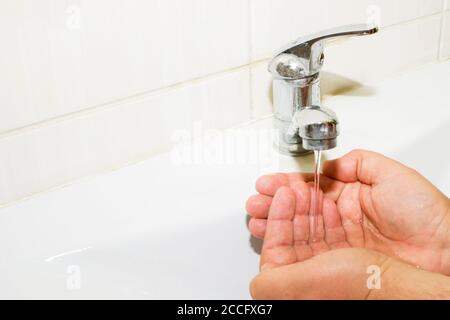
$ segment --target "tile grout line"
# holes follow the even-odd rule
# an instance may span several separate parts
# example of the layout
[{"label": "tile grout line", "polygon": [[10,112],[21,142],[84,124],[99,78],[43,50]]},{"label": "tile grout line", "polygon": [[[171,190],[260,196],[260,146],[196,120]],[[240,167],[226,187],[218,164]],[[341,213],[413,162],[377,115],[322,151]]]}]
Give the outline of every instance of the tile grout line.
[{"label": "tile grout line", "polygon": [[[438,40],[439,41],[438,46],[438,51],[436,59],[438,61],[440,61],[442,56],[443,56],[443,41],[444,41],[443,37],[444,33],[445,15],[445,11],[442,11],[441,13],[440,32]],[[445,7],[445,2],[444,5]]]},{"label": "tile grout line", "polygon": [[[123,168],[141,163],[151,158],[159,155],[170,150],[170,147],[165,146],[159,149],[160,150],[154,151],[146,152],[139,156],[128,160],[121,164],[108,165],[94,172],[70,180],[63,183],[52,186],[39,191],[33,192],[16,199],[2,203],[0,203],[0,215],[2,209],[21,203],[28,201],[41,195],[57,191],[75,184],[86,182],[101,176],[115,172]],[[222,130],[226,130],[243,128],[263,120],[271,118],[274,115],[270,114],[234,125],[230,127],[221,129]],[[438,63],[436,60],[423,65],[417,66],[409,70],[404,73],[398,74],[393,78],[399,77],[416,69],[423,68],[434,63]],[[387,80],[386,78],[379,82]]]},{"label": "tile grout line", "polygon": [[[167,146],[163,147],[159,147],[158,150],[147,151],[140,155],[126,161],[120,164],[107,165],[93,172],[68,180],[65,182],[48,187],[38,191],[32,192],[10,201],[0,202],[0,216],[2,209],[21,203],[22,203],[48,193],[56,192],[61,189],[69,187],[76,184],[87,182],[99,177],[112,173],[117,172],[121,169],[142,163],[147,160],[158,156],[164,153],[170,152],[172,146]],[[227,130],[238,130],[249,126],[268,118],[272,118],[272,115],[267,115],[257,119],[253,119],[233,125],[227,128],[220,129],[221,133]],[[192,140],[195,142],[200,140],[205,137],[198,137]]]},{"label": "tile grout line", "polygon": [[[410,25],[414,23],[422,20],[431,19],[432,17],[436,17],[441,15],[444,12],[450,11],[450,8],[448,8],[447,11],[439,11],[429,14],[423,16],[417,17],[388,25],[386,26],[381,25],[380,27],[380,31],[387,30],[398,27],[404,25]],[[251,63],[254,64],[260,63],[263,61],[270,59],[270,55],[266,53],[264,53],[253,62]],[[343,41],[352,41],[350,40],[343,40],[339,41],[333,41],[328,44],[328,46],[333,46],[338,45]],[[280,48],[276,48],[274,49],[278,49]]]},{"label": "tile grout line", "polygon": [[220,71],[196,78],[191,79],[170,85],[131,95],[106,102],[89,107],[86,107],[79,110],[43,120],[5,131],[0,133],[0,140],[42,127],[53,124],[74,119],[76,119],[107,110],[120,106],[125,103],[133,103],[144,99],[149,98],[170,92],[177,89],[207,81],[237,72],[242,71],[250,67],[254,64],[260,63],[262,61],[255,61],[255,62]]},{"label": "tile grout line", "polygon": [[[242,65],[214,72],[194,78],[182,81],[169,85],[134,94],[89,107],[86,107],[76,111],[65,114],[4,131],[0,133],[0,140],[24,133],[25,132],[44,127],[48,125],[79,118],[120,106],[123,103],[129,103],[168,92],[178,88],[195,84],[228,74],[249,68],[250,94],[250,111],[253,117],[254,108],[252,94],[252,75],[251,70],[252,66],[258,65],[267,61],[271,57],[265,56],[252,61],[253,49],[251,42],[251,37],[249,37],[249,59],[247,64]],[[416,21],[440,15],[443,16],[444,11],[441,12],[413,19],[388,26],[382,29],[389,29],[400,25],[413,23]],[[250,4],[252,0],[247,0],[249,5],[249,19],[251,14],[250,9]],[[250,33],[250,22],[249,20],[248,32]]]},{"label": "tile grout line", "polygon": [[248,17],[247,20],[248,44],[249,48],[248,46],[249,51],[248,53],[249,71],[248,69],[249,75],[249,103],[250,115],[250,119],[254,119],[255,111],[254,101],[253,96],[254,92],[253,91],[253,76],[252,69],[251,65],[253,56],[253,42],[252,11],[252,0],[247,0]]},{"label": "tile grout line", "polygon": [[417,17],[407,20],[391,24],[385,27],[381,26],[384,29],[395,27],[405,24],[411,24],[418,21],[427,19],[428,18],[435,16],[439,16],[442,12],[442,10],[433,13],[422,16]]},{"label": "tile grout line", "polygon": [[[249,68],[250,77],[250,101],[251,113],[254,107],[253,104],[253,90],[251,85],[252,77],[251,68],[252,66],[267,62],[268,58],[251,61],[253,48],[251,43],[251,39],[249,36],[249,57],[248,64],[220,71],[204,76],[156,89],[124,98],[117,99],[117,100],[78,111],[48,120],[44,120],[39,126],[39,127],[61,121],[65,121],[80,117],[80,115],[88,115],[110,109],[125,102],[132,102],[136,100],[141,99],[155,95],[161,94],[174,89],[202,81],[207,81],[213,78],[222,76],[233,72],[242,71],[246,68]],[[50,189],[57,189],[73,183],[80,180],[108,172],[115,171],[116,169],[106,168],[105,170],[96,172],[96,173],[73,180],[66,184],[58,185]],[[131,164],[136,163],[148,158],[150,156],[146,155],[141,159],[129,161],[125,166]],[[422,17],[423,19],[441,14],[442,18],[447,11],[443,11],[439,13]],[[260,118],[256,119],[252,118],[250,122],[261,120]],[[410,20],[402,24],[412,23],[414,20]],[[251,26],[249,23],[249,33],[251,37]],[[37,123],[29,125],[34,129],[36,124]],[[124,168],[124,165],[120,165],[117,169]],[[28,197],[32,197],[42,192],[39,192]],[[443,20],[441,22],[441,31],[442,33]],[[389,25],[394,27],[401,24]],[[18,129],[22,134],[22,128]],[[22,201],[24,199],[19,199],[18,202]],[[248,0],[249,4],[253,0]],[[442,46],[442,41],[438,44]],[[0,134],[0,139],[4,137]],[[248,14],[251,14],[250,9]],[[439,38],[441,40],[441,34]],[[43,191],[47,192],[48,190]]]}]

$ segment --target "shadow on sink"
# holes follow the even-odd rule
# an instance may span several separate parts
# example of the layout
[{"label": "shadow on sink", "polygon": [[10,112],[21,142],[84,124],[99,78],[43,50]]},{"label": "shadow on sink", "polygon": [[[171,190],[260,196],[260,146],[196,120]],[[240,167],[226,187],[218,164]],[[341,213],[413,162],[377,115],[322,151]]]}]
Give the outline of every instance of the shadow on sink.
[{"label": "shadow on sink", "polygon": [[374,88],[372,87],[335,73],[323,71],[321,77],[321,87],[322,95],[326,97],[327,96],[345,95],[348,96],[363,96],[361,97],[371,96],[376,93]]},{"label": "shadow on sink", "polygon": [[[376,92],[374,87],[368,86],[362,83],[335,73],[328,72],[326,71],[322,71],[321,80],[321,93],[324,98],[331,96],[341,95],[352,96],[361,96],[365,97],[374,95]],[[267,90],[267,98],[271,101],[273,101],[273,84],[271,84]],[[271,109],[273,113],[273,105]]]}]

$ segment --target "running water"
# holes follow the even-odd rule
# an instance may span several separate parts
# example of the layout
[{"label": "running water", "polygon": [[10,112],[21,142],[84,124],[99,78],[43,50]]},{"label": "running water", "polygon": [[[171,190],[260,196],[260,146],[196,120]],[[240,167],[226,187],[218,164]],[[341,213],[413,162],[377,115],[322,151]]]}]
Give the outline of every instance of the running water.
[{"label": "running water", "polygon": [[315,162],[314,175],[314,189],[311,198],[310,222],[310,242],[315,242],[319,239],[317,239],[318,217],[320,213],[320,178],[321,156],[321,150],[317,151],[314,151]]}]

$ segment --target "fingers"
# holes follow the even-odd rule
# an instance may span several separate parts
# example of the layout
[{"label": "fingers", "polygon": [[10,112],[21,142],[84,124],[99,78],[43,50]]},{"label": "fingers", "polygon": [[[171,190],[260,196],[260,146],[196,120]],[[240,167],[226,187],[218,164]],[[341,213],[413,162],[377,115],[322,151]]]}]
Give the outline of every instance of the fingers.
[{"label": "fingers", "polygon": [[291,182],[292,189],[295,195],[296,203],[296,209],[294,218],[293,222],[294,230],[294,246],[296,254],[297,261],[303,261],[311,257],[313,254],[312,250],[309,244],[310,228],[309,218],[310,202],[310,195],[311,197],[310,189],[307,183],[301,180]]},{"label": "fingers", "polygon": [[[298,242],[303,241],[307,242],[309,235],[309,223],[308,219],[310,191],[308,186],[304,181],[300,180],[296,181],[294,180],[290,184],[295,197],[295,216],[293,220],[294,226],[294,240]],[[263,238],[266,230],[266,220],[268,216],[270,207],[273,198],[269,196],[258,194],[260,195],[255,195],[249,198],[246,205],[247,211],[252,218],[249,223],[249,229],[253,236],[259,238]]]},{"label": "fingers", "polygon": [[267,218],[270,206],[272,202],[273,197],[267,196],[268,195],[257,194],[259,195],[254,195],[250,197],[247,201],[246,205],[246,209],[249,215],[255,218],[262,219],[263,219]]},{"label": "fingers", "polygon": [[323,168],[324,175],[338,180],[344,182],[353,182],[360,181],[366,184],[372,185],[381,181],[393,172],[407,168],[395,161],[375,152],[360,150],[355,150],[338,159],[325,162]]},{"label": "fingers", "polygon": [[[258,191],[266,193],[251,196],[247,201],[246,208],[249,215],[260,220],[266,218],[269,213],[269,209],[272,202],[273,197],[265,194],[272,192],[270,190],[274,191],[273,194],[284,185],[279,182],[284,180],[276,177],[284,174],[275,174],[277,175],[264,176],[259,179],[257,183]],[[308,215],[309,195],[309,191],[306,184],[302,179],[303,175],[299,174],[290,174],[286,175],[290,181],[286,185],[291,187],[295,194],[296,199],[296,214],[303,215]]]},{"label": "fingers", "polygon": [[287,187],[281,187],[276,193],[273,199],[269,212],[261,258],[261,269],[270,268],[295,262],[296,260],[295,252],[293,248],[294,239],[293,220],[296,208],[295,201],[295,196],[291,189]]},{"label": "fingers", "polygon": [[251,219],[248,226],[249,230],[254,237],[258,238],[263,239],[266,231],[267,224],[267,220],[266,219],[262,219],[252,218]]},{"label": "fingers", "polygon": [[342,225],[340,216],[337,210],[336,204],[330,199],[325,197],[323,201],[323,217],[325,232],[325,241],[331,249],[345,248],[350,246],[349,245],[346,240],[346,236],[345,231]]},{"label": "fingers", "polygon": [[[310,199],[313,186],[302,181],[292,183],[291,188],[295,198],[295,214],[293,220],[293,226],[295,249],[297,253],[297,260],[301,261],[310,257],[313,251],[315,255],[322,253],[330,249],[343,248],[349,246],[346,240],[345,230],[342,226],[341,219],[334,201],[321,193],[320,197],[322,205],[318,212],[317,220],[316,241],[309,243],[310,237]],[[247,203],[247,209],[252,218],[249,222],[249,230],[253,236],[263,239],[265,235],[267,226],[267,219],[271,203],[273,198],[265,195],[255,195],[250,198]]]},{"label": "fingers", "polygon": [[[268,196],[273,197],[276,192],[280,187],[285,186],[294,186],[301,182],[310,182],[314,180],[314,175],[311,173],[276,173],[278,174],[266,175],[261,177],[257,180],[256,185],[256,189],[260,194]],[[332,199],[336,201],[340,194],[344,186],[344,183],[336,180],[325,175],[321,175],[320,184],[321,188],[326,195]]]},{"label": "fingers", "polygon": [[324,196],[323,192],[319,189],[318,199],[316,199],[316,196],[313,183],[309,183],[308,186],[310,190],[309,222],[309,244],[311,248],[313,255],[318,255],[330,250],[329,247],[325,240],[325,231],[323,217],[323,202]]},{"label": "fingers", "polygon": [[256,185],[256,190],[261,194],[273,197],[279,188],[283,187],[284,186],[289,186],[289,180],[286,174],[278,173],[277,174],[267,175],[261,177],[257,180]]},{"label": "fingers", "polygon": [[365,247],[365,238],[363,224],[364,226],[364,215],[362,211],[359,199],[361,187],[365,185],[353,183],[354,184],[347,184],[345,188],[342,192],[343,195],[337,203],[337,209],[340,215],[341,222],[346,235],[346,241],[353,247]]},{"label": "fingers", "polygon": [[291,188],[294,194],[295,198],[296,207],[295,208],[295,215],[293,219],[294,229],[294,241],[298,242],[307,241],[309,237],[309,214],[310,200],[309,202],[310,195],[310,191],[308,185],[303,181],[297,181],[291,183]]},{"label": "fingers", "polygon": [[[305,182],[308,178],[308,174],[292,173],[294,174],[279,174],[263,176],[257,182],[257,191],[262,193],[250,197],[247,201],[246,205],[246,209],[250,216],[260,219],[267,218],[272,199],[277,190],[285,184],[293,189],[296,197],[296,214],[303,215],[307,215],[309,203],[309,191]],[[280,177],[284,176],[284,178]],[[271,194],[273,195],[266,195]]]},{"label": "fingers", "polygon": [[309,183],[310,196],[309,217],[310,242],[315,243],[324,240],[325,235],[325,231],[323,227],[322,205],[323,199],[323,193],[319,188],[319,194],[316,195],[315,187],[313,183]]},{"label": "fingers", "polygon": [[307,216],[309,212],[310,204],[310,189],[308,185],[305,181],[299,180],[297,181],[293,181],[289,184],[294,194],[295,198],[296,205],[295,210],[295,214],[299,216]]},{"label": "fingers", "polygon": [[313,180],[314,178],[313,174],[307,173],[291,173],[287,174],[283,173],[278,173],[270,175],[266,175],[259,178],[256,183],[256,190],[261,194],[273,197],[278,189],[283,186],[289,186],[293,184],[301,181],[308,182]]}]

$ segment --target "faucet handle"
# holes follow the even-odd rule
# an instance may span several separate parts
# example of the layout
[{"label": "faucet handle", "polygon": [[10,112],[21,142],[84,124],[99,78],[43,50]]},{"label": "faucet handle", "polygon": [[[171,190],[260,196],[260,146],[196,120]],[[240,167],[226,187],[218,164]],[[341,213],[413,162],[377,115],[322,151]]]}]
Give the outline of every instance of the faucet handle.
[{"label": "faucet handle", "polygon": [[365,24],[356,24],[354,25],[348,25],[334,28],[322,31],[318,33],[303,37],[298,39],[292,43],[286,46],[282,49],[280,53],[291,53],[295,54],[299,50],[306,48],[312,48],[316,43],[343,37],[357,36],[370,35],[378,32],[378,26],[369,26]]},{"label": "faucet handle", "polygon": [[354,36],[370,35],[378,32],[378,26],[369,26],[365,24],[357,24],[355,25],[349,25],[330,29],[308,36],[302,37],[287,45],[276,54],[269,64],[269,70],[277,79],[292,80],[297,80],[307,78],[313,76],[320,71],[323,64],[324,56],[323,54],[324,44],[329,41],[339,38]]}]

